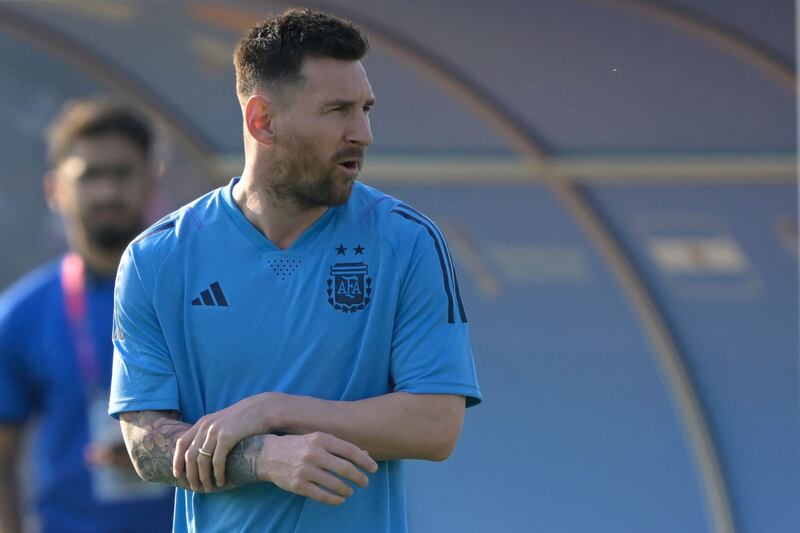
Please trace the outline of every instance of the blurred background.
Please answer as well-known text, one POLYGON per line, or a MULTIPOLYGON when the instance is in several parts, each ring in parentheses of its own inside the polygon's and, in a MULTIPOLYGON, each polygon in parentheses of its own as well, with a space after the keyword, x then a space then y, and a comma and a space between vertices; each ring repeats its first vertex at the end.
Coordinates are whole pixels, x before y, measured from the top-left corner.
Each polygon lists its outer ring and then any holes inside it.
MULTIPOLYGON (((461 441, 451 460, 441 464, 409 462, 407 485, 411 531, 682 532, 790 532, 800 527, 800 450, 798 442, 798 279, 795 6, 790 0, 430 0, 303 2, 352 19, 366 30, 373 45, 365 65, 379 103, 372 116, 375 139, 361 179, 406 201, 439 221, 452 247, 470 323, 484 403, 468 412, 461 441)), ((243 30, 290 3, 181 1, 145 2, 33 1, 0 4, 0 288, 66 248, 59 220, 47 210, 40 188, 45 165, 42 131, 66 99, 113 92, 146 112, 160 126, 165 173, 154 219, 238 175, 242 167, 241 116, 234 92, 233 49, 243 30)))

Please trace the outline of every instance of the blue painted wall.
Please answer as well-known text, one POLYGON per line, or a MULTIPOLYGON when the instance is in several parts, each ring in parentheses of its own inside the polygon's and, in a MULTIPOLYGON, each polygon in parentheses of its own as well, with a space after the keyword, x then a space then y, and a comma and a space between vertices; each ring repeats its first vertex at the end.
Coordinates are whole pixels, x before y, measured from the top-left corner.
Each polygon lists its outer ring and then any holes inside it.
POLYGON ((787 221, 797 221, 797 191, 789 185, 673 186, 630 186, 592 189, 591 194, 638 265, 668 319, 695 382, 720 453, 722 467, 729 480, 731 498, 740 531, 765 532, 797 531, 800 523, 800 510, 797 506, 800 471, 798 436, 798 294, 796 236, 787 230, 787 221), (662 236, 727 238, 733 240, 744 255, 745 264, 739 271, 722 274, 672 274, 662 271, 647 251, 647 241, 662 236), (794 237, 794 253, 788 241, 794 237))
MULTIPOLYGON (((710 532, 697 470, 666 386, 637 318, 596 251, 547 190, 535 185, 490 186, 383 187, 434 217, 444 229, 458 265, 485 402, 467 413, 462 439, 452 459, 442 464, 408 462, 409 511, 412 531, 710 532)), ((799 465, 797 429, 797 260, 784 233, 796 218, 796 198, 791 186, 669 186, 595 186, 585 191, 645 279, 676 338, 707 415, 730 490, 735 519, 741 532, 790 532, 796 527, 799 465), (651 255, 653 238, 721 237, 732 240, 744 256, 744 270, 723 274, 666 274, 651 255)))

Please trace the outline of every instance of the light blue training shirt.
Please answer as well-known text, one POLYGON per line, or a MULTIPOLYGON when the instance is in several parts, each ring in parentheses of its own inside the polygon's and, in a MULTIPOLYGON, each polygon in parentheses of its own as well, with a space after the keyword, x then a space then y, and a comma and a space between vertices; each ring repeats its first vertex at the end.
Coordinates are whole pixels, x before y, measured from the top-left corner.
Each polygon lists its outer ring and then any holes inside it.
MULTIPOLYGON (((347 204, 329 209, 286 250, 279 249, 246 219, 231 197, 238 179, 208 194, 154 224, 128 247, 118 272, 115 300, 114 364, 109 414, 146 410, 175 410, 189 423, 258 393, 275 391, 330 400, 353 401, 393 392, 453 394, 465 396, 468 407, 482 401, 469 340, 469 329, 454 267, 442 233, 430 219, 390 196, 357 182, 347 204)), ((342 506, 332 507, 286 491, 266 482, 213 494, 200 494, 178 488, 174 531, 367 532, 401 532, 407 530, 402 461, 384 461, 370 478, 368 488, 358 489, 342 506)))

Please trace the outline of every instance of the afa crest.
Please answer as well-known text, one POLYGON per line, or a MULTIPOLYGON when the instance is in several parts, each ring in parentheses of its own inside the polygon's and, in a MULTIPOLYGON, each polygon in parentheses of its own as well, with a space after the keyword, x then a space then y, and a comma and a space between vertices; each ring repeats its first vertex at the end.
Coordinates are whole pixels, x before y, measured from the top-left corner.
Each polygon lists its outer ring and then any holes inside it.
POLYGON ((364 309, 370 302, 372 298, 372 280, 369 276, 368 267, 364 262, 357 263, 337 263, 330 268, 330 277, 327 281, 328 302, 335 309, 347 313, 353 313, 364 309))

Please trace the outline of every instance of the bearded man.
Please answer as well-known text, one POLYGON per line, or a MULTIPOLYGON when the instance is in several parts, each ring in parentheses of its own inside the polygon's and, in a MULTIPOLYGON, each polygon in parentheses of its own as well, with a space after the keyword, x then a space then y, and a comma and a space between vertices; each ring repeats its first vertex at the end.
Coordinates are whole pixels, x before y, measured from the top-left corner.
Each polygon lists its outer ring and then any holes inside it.
POLYGON ((372 136, 369 115, 376 101, 361 60, 368 50, 367 38, 351 23, 316 11, 290 10, 251 29, 235 50, 236 84, 243 117, 245 164, 241 176, 160 221, 130 245, 120 266, 117 283, 114 379, 109 413, 119 417, 134 464, 144 480, 179 486, 174 531, 398 532, 407 530, 402 459, 444 460, 451 454, 460 432, 466 406, 480 402, 466 316, 453 264, 443 235, 429 218, 407 205, 357 181, 372 136))

